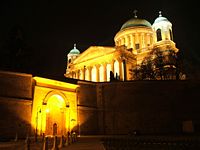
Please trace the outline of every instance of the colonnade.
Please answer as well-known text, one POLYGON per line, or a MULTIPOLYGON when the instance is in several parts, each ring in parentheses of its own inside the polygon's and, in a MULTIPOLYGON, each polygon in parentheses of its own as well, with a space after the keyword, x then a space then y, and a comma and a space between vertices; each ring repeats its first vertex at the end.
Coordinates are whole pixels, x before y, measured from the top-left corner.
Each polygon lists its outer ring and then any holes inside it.
POLYGON ((110 72, 112 72, 115 78, 120 79, 118 80, 123 80, 127 77, 123 77, 125 76, 124 64, 122 60, 114 60, 109 63, 100 64, 96 64, 89 66, 84 66, 80 69, 71 72, 71 77, 77 79, 90 81, 97 82, 103 82, 110 81, 110 72))
POLYGON ((115 43, 116 46, 119 46, 124 45, 128 47, 126 48, 130 48, 137 49, 144 48, 148 46, 153 44, 153 35, 149 33, 136 33, 134 34, 129 34, 122 36, 121 36, 118 38, 116 38, 115 43), (136 44, 139 44, 137 48, 136 45, 136 44))

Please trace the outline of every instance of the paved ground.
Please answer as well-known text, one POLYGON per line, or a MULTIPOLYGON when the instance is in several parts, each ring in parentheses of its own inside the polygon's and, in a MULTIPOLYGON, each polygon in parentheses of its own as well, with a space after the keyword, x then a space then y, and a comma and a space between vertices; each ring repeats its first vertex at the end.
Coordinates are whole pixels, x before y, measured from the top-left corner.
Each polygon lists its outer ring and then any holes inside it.
MULTIPOLYGON (((61 150, 105 150, 100 140, 101 137, 99 136, 80 136, 82 137, 78 137, 78 140, 72 144, 68 146, 63 147, 61 150)), ((27 150, 27 148, 26 144, 24 140, 19 141, 15 142, 14 141, 10 142, 0 142, 0 150, 27 150)), ((30 150, 42 150, 43 148, 42 143, 40 142, 34 143, 36 142, 32 142, 30 145, 30 150)), ((51 145, 50 144, 49 150, 51 149, 51 145)))

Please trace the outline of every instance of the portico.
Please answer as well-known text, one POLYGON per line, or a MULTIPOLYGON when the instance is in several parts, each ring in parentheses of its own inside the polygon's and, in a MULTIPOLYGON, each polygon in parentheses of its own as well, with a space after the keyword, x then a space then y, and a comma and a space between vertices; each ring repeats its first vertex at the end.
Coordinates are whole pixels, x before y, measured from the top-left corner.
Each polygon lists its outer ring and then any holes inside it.
POLYGON ((128 51, 124 51, 123 49, 127 48, 123 46, 114 48, 112 47, 105 47, 93 46, 88 49, 88 50, 75 60, 74 61, 73 65, 70 66, 70 72, 64 75, 67 77, 83 80, 97 82, 103 82, 110 81, 110 72, 112 72, 115 78, 119 80, 123 81, 128 78, 127 77, 127 69, 124 68, 126 68, 132 64, 133 64, 131 60, 133 60, 134 56, 135 55, 128 51))

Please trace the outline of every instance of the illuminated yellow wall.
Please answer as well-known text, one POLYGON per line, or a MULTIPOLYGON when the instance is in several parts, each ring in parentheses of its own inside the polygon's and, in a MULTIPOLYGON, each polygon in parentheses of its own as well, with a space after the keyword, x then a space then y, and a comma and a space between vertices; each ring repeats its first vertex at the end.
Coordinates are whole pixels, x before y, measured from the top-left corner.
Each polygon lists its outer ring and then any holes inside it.
POLYGON ((56 133, 60 135, 62 134, 66 134, 67 131, 71 131, 73 128, 74 130, 77 125, 77 101, 76 88, 79 86, 72 84, 66 83, 48 79, 38 77, 34 77, 35 83, 36 83, 34 91, 33 106, 32 113, 32 117, 31 121, 34 132, 36 132, 36 130, 39 135, 43 133, 47 135, 51 135, 56 132, 54 132, 53 125, 56 124, 57 128, 56 133))

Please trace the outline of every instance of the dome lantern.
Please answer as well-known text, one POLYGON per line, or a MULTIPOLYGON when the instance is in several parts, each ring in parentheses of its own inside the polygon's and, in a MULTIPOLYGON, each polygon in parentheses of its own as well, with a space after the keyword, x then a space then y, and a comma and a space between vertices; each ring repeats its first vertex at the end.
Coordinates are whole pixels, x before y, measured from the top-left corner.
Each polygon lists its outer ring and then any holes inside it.
POLYGON ((162 12, 160 11, 159 10, 159 15, 155 20, 152 26, 153 29, 155 33, 155 42, 166 40, 170 40, 174 41, 173 40, 172 25, 170 21, 165 17, 162 16, 162 12))
POLYGON ((74 55, 79 55, 80 53, 80 51, 76 48, 76 44, 74 44, 74 48, 68 53, 74 55))

